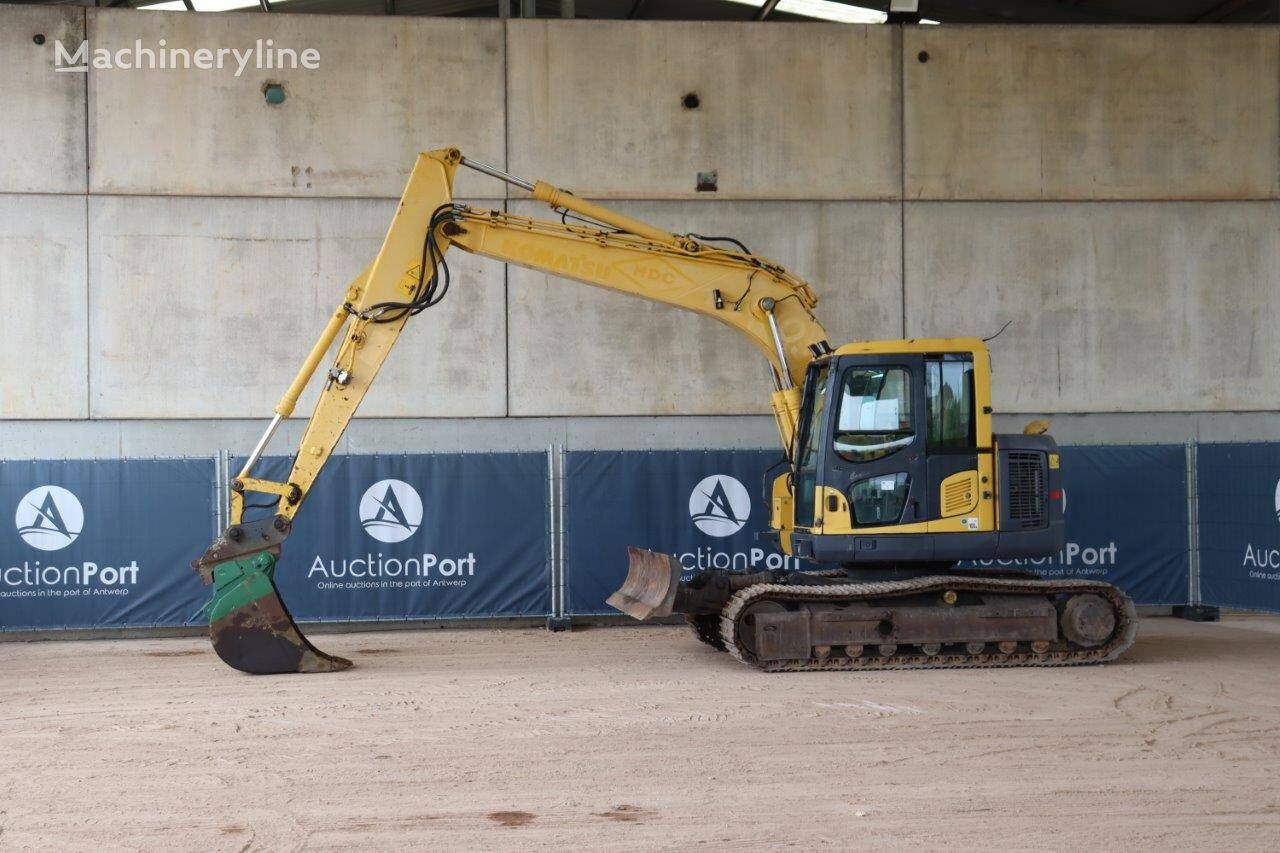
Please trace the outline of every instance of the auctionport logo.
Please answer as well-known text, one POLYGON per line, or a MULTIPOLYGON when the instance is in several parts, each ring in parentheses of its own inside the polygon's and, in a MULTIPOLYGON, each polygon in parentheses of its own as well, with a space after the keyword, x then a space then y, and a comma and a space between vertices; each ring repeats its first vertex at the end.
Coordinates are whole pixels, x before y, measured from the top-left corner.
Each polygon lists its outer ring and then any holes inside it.
POLYGON ((741 530, 750 516, 751 504, 749 493, 742 483, 732 476, 716 474, 705 478, 694 487, 689 499, 689 512, 692 520, 701 532, 714 537, 727 537, 741 530))
POLYGON ((60 40, 54 41, 54 70, 58 72, 87 73, 90 68, 97 70, 229 70, 238 78, 247 70, 317 70, 320 64, 320 51, 315 48, 300 49, 276 45, 272 39, 257 39, 251 47, 203 47, 193 48, 169 46, 166 39, 161 38, 153 46, 145 44, 141 39, 135 39, 132 45, 113 49, 102 47, 91 48, 87 39, 71 50, 60 40))
POLYGON ((60 486, 46 485, 30 490, 19 502, 15 515, 15 525, 20 536, 28 545, 43 551, 55 551, 67 547, 78 538, 83 528, 84 512, 81 503, 73 493, 60 486))
POLYGON ((359 518, 363 528, 372 538, 385 543, 395 543, 403 541, 415 533, 421 525, 424 514, 423 504, 420 495, 409 483, 396 479, 385 479, 375 483, 364 492, 359 505, 359 518))
MULTIPOLYGON (((1242 560, 1242 567, 1250 569, 1248 577, 1255 580, 1280 581, 1280 548, 1273 548, 1266 544, 1259 544, 1247 542, 1242 560)), ((1280 482, 1278 480, 1275 493, 1274 504, 1277 521, 1280 521, 1280 482)))
MULTIPOLYGON (((477 558, 474 552, 439 553, 420 550, 410 554, 405 546, 387 553, 372 550, 352 557, 315 556, 307 574, 309 580, 315 578, 315 588, 321 590, 412 589, 431 587, 465 587, 476 573, 477 558)), ((399 543, 408 540, 422 527, 424 516, 423 502, 417 490, 407 482, 396 479, 383 479, 367 488, 359 502, 358 515, 361 526, 370 537, 382 543, 399 543)))

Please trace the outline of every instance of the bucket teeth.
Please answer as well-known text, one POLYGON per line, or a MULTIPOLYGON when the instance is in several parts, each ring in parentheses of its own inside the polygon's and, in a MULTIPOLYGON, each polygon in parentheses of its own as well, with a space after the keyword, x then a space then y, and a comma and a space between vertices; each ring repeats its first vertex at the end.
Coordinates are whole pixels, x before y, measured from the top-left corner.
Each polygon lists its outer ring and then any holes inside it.
POLYGON ((641 621, 651 618, 671 615, 683 567, 674 556, 637 548, 628 547, 629 567, 627 576, 622 586, 607 599, 607 603, 616 609, 641 621))

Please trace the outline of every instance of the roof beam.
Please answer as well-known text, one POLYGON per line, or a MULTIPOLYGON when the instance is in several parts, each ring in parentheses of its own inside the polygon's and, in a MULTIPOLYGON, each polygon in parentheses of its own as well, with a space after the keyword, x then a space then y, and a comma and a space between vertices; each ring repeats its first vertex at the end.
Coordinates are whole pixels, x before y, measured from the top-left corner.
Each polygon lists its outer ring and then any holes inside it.
POLYGON ((781 0, 764 0, 754 17, 755 21, 765 21, 771 13, 775 10, 781 0))
POLYGON ((1131 22, 1135 23, 1154 22, 1128 16, 1097 7, 1081 7, 1054 0, 919 0, 920 17, 947 22, 1082 23, 1114 23, 1131 22))
POLYGON ((1194 19, 1195 23, 1203 23, 1220 21, 1249 4, 1254 0, 1226 0, 1217 4, 1194 19))

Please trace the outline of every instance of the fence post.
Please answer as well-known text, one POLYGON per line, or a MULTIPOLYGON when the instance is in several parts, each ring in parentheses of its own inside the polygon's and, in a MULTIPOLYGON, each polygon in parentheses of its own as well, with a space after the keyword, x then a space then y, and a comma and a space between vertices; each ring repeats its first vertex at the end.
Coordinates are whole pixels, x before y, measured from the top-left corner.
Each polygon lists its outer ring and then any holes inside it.
POLYGON ((1198 475, 1198 443, 1193 439, 1185 443, 1187 497, 1188 585, 1188 604, 1184 606, 1175 606, 1172 611, 1175 616, 1192 621, 1218 621, 1220 617, 1219 607, 1203 605, 1201 597, 1200 575, 1199 500, 1198 475))
POLYGON ((548 511, 549 521, 548 544, 550 571, 550 593, 551 613, 547 621, 547 629, 554 632, 570 630, 572 620, 565 614, 564 597, 564 479, 565 455, 563 445, 551 444, 547 450, 548 488, 548 511))
POLYGON ((214 536, 215 540, 225 530, 229 523, 229 498, 228 489, 229 479, 228 475, 230 451, 221 448, 213 459, 214 465, 214 536))

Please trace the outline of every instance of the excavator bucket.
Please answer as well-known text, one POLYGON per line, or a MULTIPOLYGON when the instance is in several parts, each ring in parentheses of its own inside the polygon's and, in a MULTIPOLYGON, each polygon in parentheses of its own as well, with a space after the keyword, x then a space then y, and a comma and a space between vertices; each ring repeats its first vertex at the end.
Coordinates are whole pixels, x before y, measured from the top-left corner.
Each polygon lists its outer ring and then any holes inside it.
POLYGON ((306 639, 286 608, 275 585, 273 575, 283 536, 272 536, 254 524, 230 527, 193 566, 215 589, 207 606, 212 644, 220 658, 231 667, 250 674, 268 674, 330 672, 350 668, 352 661, 322 652, 306 639))
POLYGON ((683 568, 679 561, 673 556, 632 547, 628 547, 629 567, 627 576, 622 586, 607 599, 608 605, 639 620, 671 615, 683 568))

